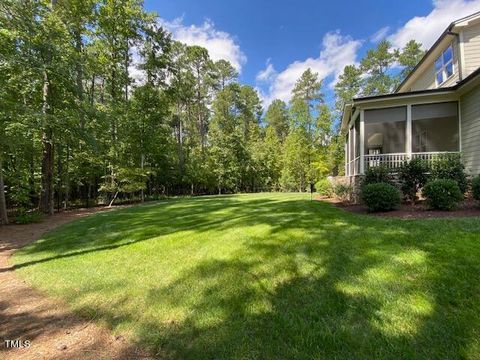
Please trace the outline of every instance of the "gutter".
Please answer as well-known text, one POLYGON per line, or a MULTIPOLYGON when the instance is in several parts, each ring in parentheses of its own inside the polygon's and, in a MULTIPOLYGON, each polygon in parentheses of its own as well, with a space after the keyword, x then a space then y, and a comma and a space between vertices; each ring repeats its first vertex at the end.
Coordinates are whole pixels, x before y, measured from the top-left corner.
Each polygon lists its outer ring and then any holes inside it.
POLYGON ((418 95, 427 94, 445 93, 447 94, 455 91, 476 77, 480 75, 480 67, 468 76, 454 85, 449 87, 421 90, 408 92, 396 93, 357 98, 353 98, 353 105, 365 101, 375 100, 379 100, 391 98, 396 98, 409 97, 418 95))

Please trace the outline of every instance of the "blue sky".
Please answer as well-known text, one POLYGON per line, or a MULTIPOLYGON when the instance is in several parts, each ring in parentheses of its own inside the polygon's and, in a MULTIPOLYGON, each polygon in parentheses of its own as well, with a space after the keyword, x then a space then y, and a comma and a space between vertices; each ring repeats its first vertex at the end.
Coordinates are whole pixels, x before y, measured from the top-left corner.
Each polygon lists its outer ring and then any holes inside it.
POLYGON ((338 75, 345 65, 359 62, 366 50, 386 36, 396 48, 403 46, 409 39, 414 38, 429 47, 451 21, 480 10, 480 0, 431 0, 389 1, 385 0, 353 1, 340 0, 330 1, 299 0, 295 1, 207 0, 179 0, 163 1, 145 0, 145 5, 148 10, 157 12, 163 23, 173 34, 174 38, 185 43, 206 46, 214 60, 221 58, 229 60, 240 71, 240 82, 255 86, 266 104, 276 97, 288 101, 291 88, 301 72, 310 67, 325 79, 324 88, 328 100, 332 98, 332 88, 338 75))

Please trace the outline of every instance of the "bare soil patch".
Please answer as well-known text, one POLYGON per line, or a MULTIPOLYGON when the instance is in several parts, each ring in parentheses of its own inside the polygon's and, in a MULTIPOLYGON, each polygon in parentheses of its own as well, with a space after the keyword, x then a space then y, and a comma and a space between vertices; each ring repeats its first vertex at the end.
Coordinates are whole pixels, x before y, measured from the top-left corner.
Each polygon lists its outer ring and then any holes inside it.
POLYGON ((408 204, 403 204, 396 210, 385 212, 379 212, 373 213, 368 211, 368 210, 364 205, 347 203, 335 199, 325 198, 318 198, 320 200, 329 202, 342 209, 353 213, 370 215, 380 217, 388 217, 406 219, 438 218, 476 217, 480 217, 480 204, 472 200, 465 200, 457 209, 450 211, 440 211, 428 209, 424 201, 414 205, 408 204))
POLYGON ((0 358, 5 360, 36 359, 153 359, 144 349, 128 342, 123 336, 114 336, 105 328, 80 318, 68 310, 67 305, 58 300, 47 297, 39 291, 27 286, 22 279, 17 276, 9 262, 10 257, 14 251, 39 238, 45 233, 60 225, 96 212, 109 210, 109 208, 93 208, 68 211, 56 214, 37 224, 19 225, 11 225, 0 228, 0 358), (4 340, 18 340, 30 340, 31 346, 27 348, 7 348, 4 340))

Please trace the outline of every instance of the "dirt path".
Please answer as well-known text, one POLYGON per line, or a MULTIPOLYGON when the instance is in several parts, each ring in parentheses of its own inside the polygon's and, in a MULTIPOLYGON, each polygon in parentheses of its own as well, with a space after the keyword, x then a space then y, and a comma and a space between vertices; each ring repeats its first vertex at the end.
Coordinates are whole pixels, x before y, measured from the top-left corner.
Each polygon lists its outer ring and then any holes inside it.
POLYGON ((81 319, 69 311, 64 303, 44 296, 38 291, 27 286, 14 272, 9 263, 9 259, 13 251, 39 238, 43 234, 58 226, 78 218, 100 211, 108 211, 104 208, 97 208, 71 211, 57 214, 38 224, 20 225, 12 225, 0 228, 0 359, 10 360, 33 359, 152 359, 145 351, 129 343, 121 336, 114 337, 107 329, 81 319), (18 340, 24 341, 28 340, 32 346, 20 348, 7 348, 4 340, 18 340))

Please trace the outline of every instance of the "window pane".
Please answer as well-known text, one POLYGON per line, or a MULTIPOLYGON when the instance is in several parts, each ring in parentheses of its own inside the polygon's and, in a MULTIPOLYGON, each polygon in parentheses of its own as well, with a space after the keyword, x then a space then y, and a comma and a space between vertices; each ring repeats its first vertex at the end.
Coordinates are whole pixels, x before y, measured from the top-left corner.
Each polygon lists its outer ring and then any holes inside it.
POLYGON ((435 62, 435 70, 438 71, 442 68, 443 62, 442 64, 442 59, 440 56, 435 62))
POLYGON ((446 65, 445 70, 445 71, 447 78, 451 76, 453 73, 453 62, 450 62, 450 63, 446 65))
POLYGON ((437 82, 439 84, 443 83, 443 77, 442 73, 444 72, 441 71, 436 74, 437 82))
POLYGON ((406 115, 406 107, 396 107, 387 109, 369 110, 365 111, 365 154, 377 154, 400 153, 405 153, 405 147, 406 115))
POLYGON ((459 151, 459 131, 457 107, 457 102, 450 102, 448 103, 443 103, 423 105, 416 105, 412 106, 412 152, 418 152, 459 151))
POLYGON ((443 56, 443 63, 445 64, 452 60, 453 58, 453 51, 451 46, 450 46, 444 51, 443 56))

